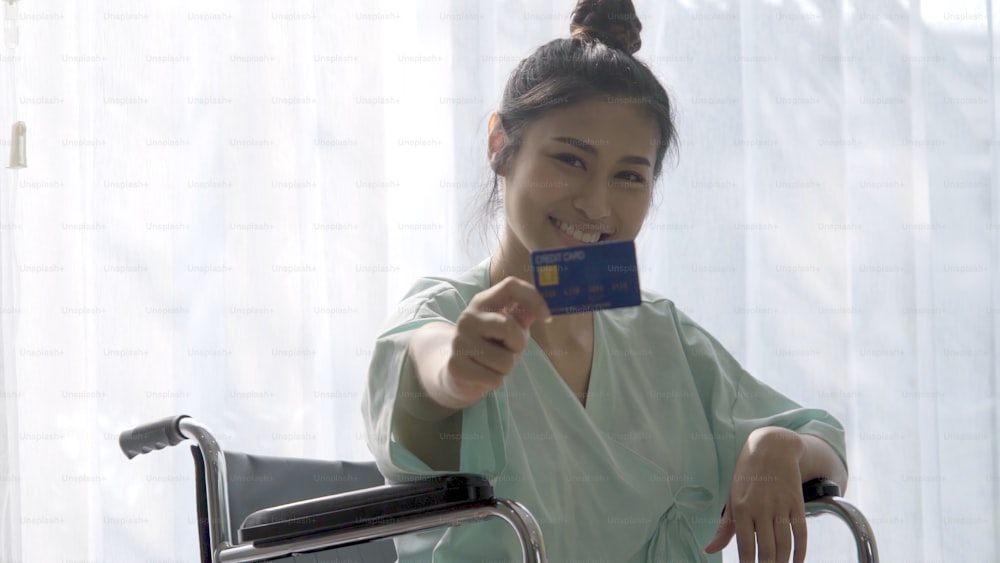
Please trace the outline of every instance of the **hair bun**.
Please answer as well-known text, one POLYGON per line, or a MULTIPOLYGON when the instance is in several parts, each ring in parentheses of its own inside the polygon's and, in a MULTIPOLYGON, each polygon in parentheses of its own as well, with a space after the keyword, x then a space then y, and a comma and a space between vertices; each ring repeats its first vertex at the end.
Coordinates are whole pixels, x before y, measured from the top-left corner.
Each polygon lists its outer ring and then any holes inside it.
POLYGON ((597 40, 610 47, 632 54, 638 51, 641 46, 640 32, 642 28, 631 0, 578 0, 571 19, 570 29, 571 37, 586 40, 597 40))

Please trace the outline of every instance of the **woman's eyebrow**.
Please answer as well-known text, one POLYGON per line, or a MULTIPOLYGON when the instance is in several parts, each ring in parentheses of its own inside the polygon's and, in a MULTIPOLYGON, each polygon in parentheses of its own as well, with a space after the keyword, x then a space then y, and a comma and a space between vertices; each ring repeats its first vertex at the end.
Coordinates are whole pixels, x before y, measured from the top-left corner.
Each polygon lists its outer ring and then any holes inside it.
MULTIPOLYGON (((598 149, 592 145, 584 141, 578 139, 567 137, 554 137, 552 140, 571 145, 580 149, 592 155, 598 155, 598 149)), ((644 157, 632 155, 634 156, 625 156, 620 160, 623 162, 651 167, 649 160, 644 157)))

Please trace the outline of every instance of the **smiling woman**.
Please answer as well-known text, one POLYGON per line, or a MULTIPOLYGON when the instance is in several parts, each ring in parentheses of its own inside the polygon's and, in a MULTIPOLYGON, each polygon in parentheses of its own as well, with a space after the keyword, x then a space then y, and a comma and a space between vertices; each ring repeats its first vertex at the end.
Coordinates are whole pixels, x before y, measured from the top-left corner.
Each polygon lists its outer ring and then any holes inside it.
MULTIPOLYGON (((608 208, 627 191, 651 190, 653 202, 635 243, 642 288, 657 291, 693 317, 751 373, 798 402, 827 409, 847 429, 852 479, 846 498, 871 512, 886 561, 1000 561, 1000 408, 1000 158, 999 10, 980 0, 777 2, 634 0, 645 34, 636 52, 608 25, 635 22, 629 14, 579 10, 576 24, 597 30, 570 49, 572 0, 492 0, 488 2, 312 2, 295 9, 247 10, 242 0, 214 0, 208 9, 183 2, 132 3, 108 16, 90 3, 0 2, 19 32, 18 47, 0 52, 0 154, 7 160, 12 123, 30 128, 27 169, 0 169, 0 333, 3 343, 0 448, 0 561, 189 560, 198 549, 191 484, 156 478, 191 474, 184 456, 157 458, 155 471, 137 471, 118 454, 113 435, 151 415, 212 413, 211 425, 231 446, 270 455, 369 460, 358 403, 373 354, 384 367, 434 333, 417 333, 420 324, 454 326, 477 294, 498 295, 486 265, 465 275, 478 259, 493 255, 510 218, 503 211, 505 191, 527 190, 487 167, 488 120, 494 110, 512 150, 519 108, 567 110, 579 90, 596 100, 646 109, 660 103, 625 75, 647 64, 667 89, 685 157, 674 167, 672 143, 659 180, 640 165, 600 169, 613 147, 596 132, 565 133, 570 143, 541 138, 539 160, 552 158, 549 208, 532 210, 523 231, 554 245, 540 222, 549 216, 621 237, 619 216, 600 217, 597 185, 570 179, 603 176, 608 208), (498 221, 486 224, 488 242, 463 245, 462 223, 474 196, 495 201, 498 221), (550 41, 569 60, 522 59, 550 41), (576 85, 566 91, 535 86, 566 78, 576 85), (576 78, 534 71, 580 67, 576 78), (400 299, 422 274, 416 289, 397 310, 400 299)), ((554 545, 575 535, 584 541, 568 558, 593 546, 586 494, 617 483, 628 469, 551 462, 592 427, 596 436, 578 451, 642 451, 648 467, 669 468, 650 438, 668 432, 673 443, 720 453, 719 464, 682 466, 650 475, 650 483, 710 484, 720 509, 724 473, 739 435, 727 422, 690 423, 699 398, 711 407, 731 396, 742 428, 742 401, 756 396, 748 378, 733 394, 730 379, 705 376, 713 348, 686 322, 676 331, 663 315, 649 325, 601 311, 579 332, 559 331, 571 316, 521 329, 477 313, 462 321, 484 319, 524 353, 460 344, 470 374, 490 376, 484 365, 514 364, 501 385, 463 412, 461 429, 443 432, 435 446, 462 443, 465 467, 493 467, 498 484, 527 493, 554 545), (494 434, 475 426, 477 420, 504 421, 494 434), (663 344, 671 330, 686 336, 680 348, 663 344), (549 491, 560 502, 582 489, 580 501, 549 506, 549 491), (691 381, 671 352, 693 365, 691 381), (670 432, 653 426, 673 411, 670 432), (533 465, 520 464, 520 452, 531 448, 533 465)), ((836 522, 810 521, 809 559, 847 559, 851 547, 836 522)), ((617 510, 596 537, 631 536, 648 521, 650 539, 662 513, 617 510)), ((392 364, 384 380, 372 379, 372 405, 390 403, 392 364)), ((427 539, 441 558, 457 549, 453 536, 427 539)), ((578 558, 626 560, 603 556, 610 543, 578 558)), ((673 508, 663 526, 684 527, 673 508)), ((713 523, 719 509, 689 519, 713 523)), ((667 306, 655 299, 630 311, 667 306)), ((736 541, 724 557, 736 561, 736 541)))
MULTIPOLYGON (((551 41, 520 63, 510 77, 499 109, 490 116, 486 155, 495 178, 487 201, 503 202, 505 228, 496 253, 455 277, 424 277, 411 288, 376 340, 364 402, 368 445, 389 481, 437 471, 473 472, 491 476, 497 496, 521 501, 539 520, 551 561, 594 560, 626 562, 721 560, 718 552, 736 536, 741 559, 788 560, 794 548, 797 563, 806 554, 802 482, 824 475, 846 487, 845 446, 841 423, 822 410, 804 408, 749 375, 716 339, 660 295, 643 289, 639 306, 553 316, 531 280, 531 251, 595 243, 599 240, 635 240, 649 212, 653 187, 676 136, 669 97, 648 68, 631 55, 638 49, 640 25, 630 0, 580 0, 572 16, 571 38, 551 41)), ((396 539, 400 561, 518 561, 520 547, 500 523, 485 523, 396 539)))

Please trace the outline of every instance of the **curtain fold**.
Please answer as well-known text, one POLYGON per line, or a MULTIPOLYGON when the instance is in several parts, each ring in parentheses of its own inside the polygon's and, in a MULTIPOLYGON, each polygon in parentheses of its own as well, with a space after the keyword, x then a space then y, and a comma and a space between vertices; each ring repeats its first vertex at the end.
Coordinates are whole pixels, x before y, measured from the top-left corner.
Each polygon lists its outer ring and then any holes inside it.
MULTIPOLYGON (((2 175, 0 197, 0 560, 9 561, 20 560, 21 549, 20 492, 21 467, 18 410, 20 394, 17 382, 16 360, 17 356, 15 347, 18 309, 16 304, 18 291, 17 261, 13 253, 10 234, 19 228, 12 214, 18 181, 18 169, 4 169, 2 175)), ((8 22, 7 18, 16 14, 16 5, 3 5, 4 28, 3 47, 0 51, 0 70, 4 78, 0 93, 0 106, 2 113, 0 129, 7 129, 0 147, 0 160, 5 168, 11 164, 8 159, 12 143, 13 124, 18 121, 20 115, 16 95, 17 89, 13 69, 18 60, 17 49, 19 30, 14 19, 8 22)))
MULTIPOLYGON (((209 425, 225 448, 267 455, 368 460, 360 425, 360 395, 378 327, 416 277, 460 273, 497 248, 491 230, 465 244, 464 222, 489 186, 485 126, 516 63, 550 38, 567 36, 572 1, 465 0, 250 3, 222 0, 207 3, 37 0, 19 3, 19 44, 0 52, 0 141, 5 163, 13 121, 28 123, 28 169, 0 171, 0 354, 0 560, 192 560, 197 552, 192 472, 186 454, 167 450, 127 461, 116 446, 119 431, 154 418, 185 412, 209 425)), ((846 497, 864 510, 876 531, 884 560, 997 560, 1000 418, 996 404, 1000 363, 1000 158, 995 4, 986 0, 919 2, 637 2, 644 40, 638 55, 661 79, 676 106, 681 143, 677 162, 666 167, 638 244, 641 285, 665 295, 717 337, 752 374, 799 402, 829 410, 847 428, 851 482, 846 497)), ((850 537, 838 522, 820 518, 810 523, 809 560, 853 555, 850 537)))

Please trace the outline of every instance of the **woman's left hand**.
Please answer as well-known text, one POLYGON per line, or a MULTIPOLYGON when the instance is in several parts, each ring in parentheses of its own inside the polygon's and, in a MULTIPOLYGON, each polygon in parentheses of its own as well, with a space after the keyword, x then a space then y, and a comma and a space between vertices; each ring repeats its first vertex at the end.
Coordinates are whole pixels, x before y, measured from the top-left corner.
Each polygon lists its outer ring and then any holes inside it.
POLYGON ((756 554, 761 562, 768 561, 787 562, 792 551, 794 538, 794 563, 802 563, 805 558, 807 538, 801 477, 799 465, 805 446, 800 436, 792 430, 775 427, 759 428, 751 433, 738 459, 720 526, 715 536, 705 549, 706 553, 716 553, 729 544, 735 533, 740 562, 754 562, 756 554))

